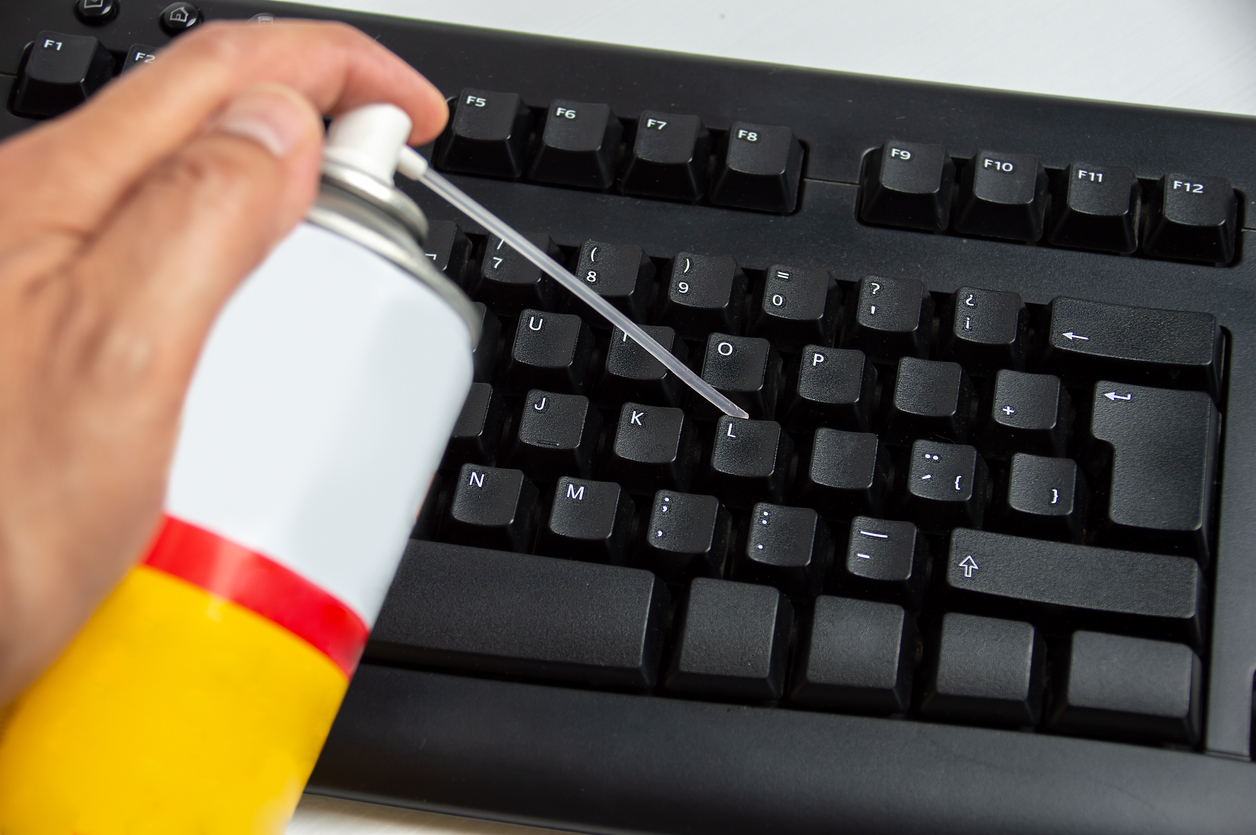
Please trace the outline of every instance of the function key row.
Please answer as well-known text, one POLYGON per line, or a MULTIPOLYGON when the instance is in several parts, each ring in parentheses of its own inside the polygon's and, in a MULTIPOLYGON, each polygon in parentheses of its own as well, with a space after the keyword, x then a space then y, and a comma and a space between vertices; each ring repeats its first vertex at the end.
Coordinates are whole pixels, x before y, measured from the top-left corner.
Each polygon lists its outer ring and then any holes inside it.
POLYGON ((518 94, 467 88, 454 100, 452 118, 436 149, 433 163, 446 171, 601 190, 614 187, 628 195, 694 202, 707 198, 714 205, 779 213, 790 213, 796 206, 804 148, 788 127, 735 122, 727 132, 713 133, 694 115, 644 111, 636 121, 621 121, 606 104, 556 99, 541 113, 527 106, 518 94))
POLYGON ((1146 190, 1131 168, 1075 162, 1060 172, 1048 172, 1035 156, 983 150, 960 167, 943 146, 892 140, 867 155, 861 180, 861 218, 867 223, 1035 243, 1043 241, 1056 246, 1220 264, 1229 264, 1235 259, 1239 200, 1226 178, 1169 172, 1146 190))

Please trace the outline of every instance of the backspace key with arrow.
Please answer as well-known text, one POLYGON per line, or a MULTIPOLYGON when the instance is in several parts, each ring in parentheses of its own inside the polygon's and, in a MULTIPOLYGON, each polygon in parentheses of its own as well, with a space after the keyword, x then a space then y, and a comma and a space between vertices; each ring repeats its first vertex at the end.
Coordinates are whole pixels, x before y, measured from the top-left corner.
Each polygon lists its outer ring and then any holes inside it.
POLYGON ((1222 330, 1212 314, 1114 305, 1061 297, 1050 303, 1050 320, 1045 361, 1050 369, 1062 375, 1069 385, 1085 384, 1102 377, 1134 383, 1207 391, 1216 401, 1220 398, 1224 347, 1222 330))

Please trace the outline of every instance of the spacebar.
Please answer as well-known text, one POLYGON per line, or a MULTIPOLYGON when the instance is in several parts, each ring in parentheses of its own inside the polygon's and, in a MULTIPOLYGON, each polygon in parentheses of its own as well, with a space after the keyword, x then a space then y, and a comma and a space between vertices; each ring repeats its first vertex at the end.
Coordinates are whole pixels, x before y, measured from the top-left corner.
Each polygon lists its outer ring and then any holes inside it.
POLYGON ((662 642, 662 623, 668 600, 667 588, 649 571, 446 544, 411 541, 364 653, 368 660, 408 666, 443 668, 475 673, 632 688, 647 688, 654 685, 662 642))

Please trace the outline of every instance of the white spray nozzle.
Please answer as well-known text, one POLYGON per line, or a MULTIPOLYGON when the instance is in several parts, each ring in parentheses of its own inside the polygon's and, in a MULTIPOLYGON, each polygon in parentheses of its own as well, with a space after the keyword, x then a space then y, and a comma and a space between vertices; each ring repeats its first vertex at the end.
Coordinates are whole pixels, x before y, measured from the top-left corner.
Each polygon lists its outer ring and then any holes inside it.
POLYGON ((362 171, 384 182, 391 184, 398 166, 401 149, 408 148, 406 144, 411 132, 412 122, 408 115, 398 107, 388 104, 373 104, 359 107, 334 119, 329 129, 324 152, 326 158, 362 171))
POLYGON ((683 382, 727 415, 748 419, 748 414, 681 361, 634 322, 525 237, 432 169, 425 158, 406 145, 412 123, 405 113, 393 105, 368 105, 349 112, 336 119, 330 128, 325 153, 328 158, 364 171, 386 182, 391 182, 395 173, 420 182, 499 237, 527 259, 560 283, 653 356, 683 382))

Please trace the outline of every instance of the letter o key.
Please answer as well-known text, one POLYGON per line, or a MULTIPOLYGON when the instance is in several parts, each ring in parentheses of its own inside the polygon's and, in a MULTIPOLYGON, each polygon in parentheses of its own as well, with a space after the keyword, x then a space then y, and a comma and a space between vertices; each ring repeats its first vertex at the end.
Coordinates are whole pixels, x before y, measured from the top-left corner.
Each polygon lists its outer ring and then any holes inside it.
POLYGON ((719 354, 726 357, 732 355, 735 347, 729 342, 725 341, 721 341, 717 346, 717 350, 719 354))

